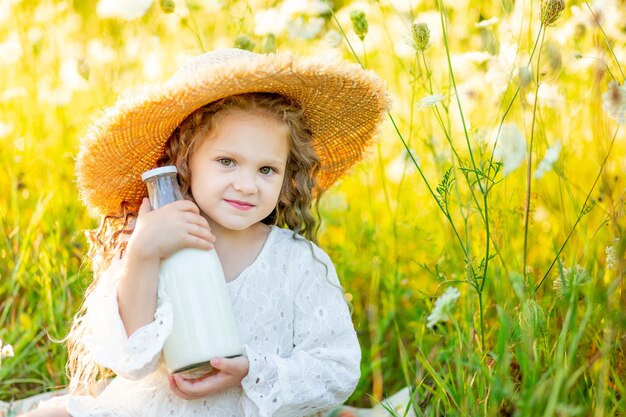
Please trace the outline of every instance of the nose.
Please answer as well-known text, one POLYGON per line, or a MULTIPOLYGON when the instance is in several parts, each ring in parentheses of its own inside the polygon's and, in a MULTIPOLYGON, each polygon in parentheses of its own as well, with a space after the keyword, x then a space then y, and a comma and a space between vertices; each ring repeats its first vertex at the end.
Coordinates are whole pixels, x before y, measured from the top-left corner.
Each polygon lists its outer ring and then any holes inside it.
POLYGON ((249 173, 245 173, 241 172, 233 182, 233 188, 237 191, 246 194, 251 194, 257 192, 257 186, 254 174, 249 173))

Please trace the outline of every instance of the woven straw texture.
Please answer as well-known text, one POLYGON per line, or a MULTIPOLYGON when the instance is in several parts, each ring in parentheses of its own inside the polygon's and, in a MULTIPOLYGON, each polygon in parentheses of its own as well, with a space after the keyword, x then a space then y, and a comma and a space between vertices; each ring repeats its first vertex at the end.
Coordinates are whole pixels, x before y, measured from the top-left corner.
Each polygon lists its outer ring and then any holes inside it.
POLYGON ((269 92, 281 94, 294 100, 303 108, 305 120, 312 132, 315 149, 321 160, 321 170, 318 179, 322 188, 326 189, 351 166, 362 158, 363 151, 374 135, 389 105, 388 98, 381 80, 372 72, 347 62, 321 62, 311 58, 297 58, 290 54, 260 55, 241 50, 227 49, 207 53, 192 59, 166 82, 151 89, 142 95, 118 101, 116 105, 106 110, 90 127, 82 141, 77 159, 77 181, 82 200, 93 214, 105 215, 119 212, 121 203, 125 200, 131 209, 137 209, 147 193, 140 174, 154 167, 163 152, 164 145, 173 131, 191 112, 204 105, 231 95, 255 92, 269 92))

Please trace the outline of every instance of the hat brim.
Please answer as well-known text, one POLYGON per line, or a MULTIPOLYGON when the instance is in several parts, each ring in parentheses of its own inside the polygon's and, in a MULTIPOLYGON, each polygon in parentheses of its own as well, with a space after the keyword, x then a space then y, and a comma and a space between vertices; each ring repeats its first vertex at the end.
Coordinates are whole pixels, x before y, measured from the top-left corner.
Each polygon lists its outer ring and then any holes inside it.
POLYGON ((99 214, 117 213, 123 200, 131 209, 138 208, 146 192, 140 175, 154 166, 163 153, 164 145, 174 130, 187 116, 200 107, 228 96, 256 92, 270 92, 280 94, 293 100, 303 108, 305 121, 312 132, 314 147, 322 163, 318 180, 323 189, 329 188, 350 166, 361 159, 365 147, 372 138, 389 104, 387 95, 380 79, 372 72, 347 62, 322 62, 309 58, 296 58, 290 54, 254 55, 254 59, 244 57, 208 66, 199 65, 138 97, 119 101, 115 106, 107 110, 91 127, 82 141, 77 160, 77 178, 79 191, 84 204, 99 214))

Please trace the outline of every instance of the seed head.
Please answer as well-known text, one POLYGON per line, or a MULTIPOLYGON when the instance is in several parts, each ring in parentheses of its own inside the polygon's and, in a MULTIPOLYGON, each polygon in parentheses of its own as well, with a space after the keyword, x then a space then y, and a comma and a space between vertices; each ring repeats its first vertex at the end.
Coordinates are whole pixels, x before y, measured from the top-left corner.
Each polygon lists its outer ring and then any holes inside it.
POLYGON ((558 297, 568 299, 573 291, 582 287, 590 283, 592 279, 590 275, 585 268, 579 265, 575 265, 573 268, 564 268, 554 280, 553 283, 553 287, 558 297))
POLYGON ((175 4, 174 0, 160 0, 159 3, 160 7, 164 13, 169 14, 174 12, 175 10, 175 4))
POLYGON ((554 25, 556 21, 560 18, 563 13, 565 9, 565 0, 542 0, 540 9, 541 13, 541 21, 542 25, 547 27, 554 25))
POLYGON ((430 30, 426 23, 414 23, 412 26, 412 33, 413 37, 414 47, 417 51, 423 51, 428 47, 430 39, 430 30))
POLYGON ((368 32, 368 23, 365 14, 362 10, 353 10, 350 14, 350 18, 352 22, 354 29, 355 33, 361 41, 363 41, 368 32))
POLYGON ((251 51, 255 48, 256 44, 252 39, 245 35, 241 35, 235 39, 235 43, 234 44, 235 48, 251 51))

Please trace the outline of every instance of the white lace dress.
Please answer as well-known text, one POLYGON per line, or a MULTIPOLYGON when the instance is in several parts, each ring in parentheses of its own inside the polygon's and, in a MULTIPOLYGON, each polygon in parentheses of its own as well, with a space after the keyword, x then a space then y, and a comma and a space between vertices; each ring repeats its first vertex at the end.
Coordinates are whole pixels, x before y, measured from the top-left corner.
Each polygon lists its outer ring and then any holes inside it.
POLYGON ((161 350, 172 326, 172 309, 166 295, 159 290, 158 305, 154 321, 138 330, 128 339, 119 315, 116 297, 121 261, 113 263, 87 301, 87 317, 94 332, 87 345, 96 362, 113 370, 118 375, 98 397, 64 395, 41 405, 63 405, 73 417, 188 416, 228 417, 233 416, 305 416, 341 403, 353 392, 359 377, 360 348, 334 267, 326 254, 319 248, 300 237, 295 241, 290 230, 273 227, 256 260, 228 285, 245 353, 249 360, 249 374, 243 379, 241 388, 233 388, 219 395, 193 400, 183 400, 170 391, 165 367, 161 358, 161 350))

